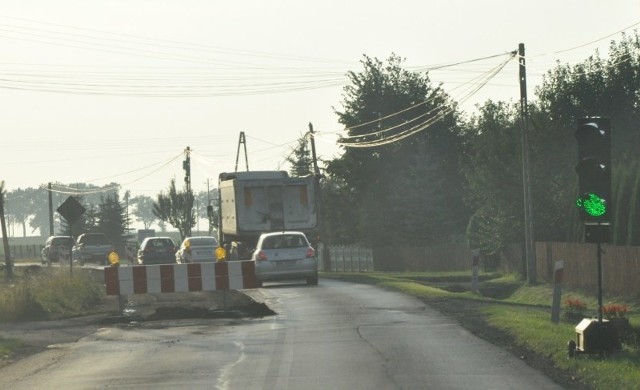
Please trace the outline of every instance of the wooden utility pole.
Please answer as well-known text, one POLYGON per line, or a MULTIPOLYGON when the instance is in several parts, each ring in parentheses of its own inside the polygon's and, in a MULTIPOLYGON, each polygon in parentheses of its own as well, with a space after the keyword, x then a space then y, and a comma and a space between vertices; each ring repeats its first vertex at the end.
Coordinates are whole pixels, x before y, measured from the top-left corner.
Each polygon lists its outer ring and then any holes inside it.
POLYGON ((0 181, 0 221, 1 229, 3 240, 3 245, 5 256, 5 277, 7 281, 13 279, 13 262, 11 258, 10 250, 6 228, 4 209, 4 197, 5 193, 4 186, 4 181, 0 181))
POLYGON ((520 105, 522 129, 522 168, 524 203, 524 224, 525 256, 527 271, 527 283, 532 284, 537 284, 535 243, 533 225, 533 217, 531 191, 530 166, 529 156, 528 133, 528 109, 526 79, 525 49, 523 43, 520 43, 518 48, 519 62, 520 98, 520 105))
POLYGON ((186 205, 185 203, 186 211, 185 209, 186 225, 184 231, 185 237, 190 237, 192 230, 192 210, 193 204, 188 200, 193 199, 191 184, 190 156, 191 149, 188 145, 185 150, 185 159, 183 162, 183 167, 185 171, 185 181, 187 200, 186 205))
POLYGON ((318 207, 318 228, 320 239, 315 241, 323 243, 323 267, 325 272, 330 271, 330 263, 331 265, 329 246, 329 241, 324 228, 324 217, 322 197, 322 192, 320 182, 321 175, 319 169, 316 152, 314 131, 312 123, 309 123, 309 131, 311 148, 315 182, 316 199, 318 207))
POLYGON ((48 184, 48 192, 49 212, 49 224, 50 236, 54 236, 54 230, 53 211, 52 190, 52 184, 50 181, 48 184))

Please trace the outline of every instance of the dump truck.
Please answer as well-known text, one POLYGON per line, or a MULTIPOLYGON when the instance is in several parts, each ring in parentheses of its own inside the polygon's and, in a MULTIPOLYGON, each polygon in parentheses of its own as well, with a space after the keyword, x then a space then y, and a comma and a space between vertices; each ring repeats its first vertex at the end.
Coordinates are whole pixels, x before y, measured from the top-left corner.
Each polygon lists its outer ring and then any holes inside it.
POLYGON ((249 171, 241 172, 220 173, 218 187, 219 195, 219 241, 228 248, 238 248, 239 259, 246 259, 250 257, 260 234, 268 232, 285 231, 303 231, 313 244, 317 235, 319 226, 318 199, 318 185, 316 176, 290 177, 286 171, 249 171))

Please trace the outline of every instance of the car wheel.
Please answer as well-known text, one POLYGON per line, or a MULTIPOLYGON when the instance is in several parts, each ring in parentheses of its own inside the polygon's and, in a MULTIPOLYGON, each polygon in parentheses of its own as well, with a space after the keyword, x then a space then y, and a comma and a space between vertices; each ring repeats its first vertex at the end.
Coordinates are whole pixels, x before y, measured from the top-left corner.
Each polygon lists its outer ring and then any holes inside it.
POLYGON ((306 281, 307 285, 318 285, 318 277, 316 274, 315 276, 307 278, 306 281))

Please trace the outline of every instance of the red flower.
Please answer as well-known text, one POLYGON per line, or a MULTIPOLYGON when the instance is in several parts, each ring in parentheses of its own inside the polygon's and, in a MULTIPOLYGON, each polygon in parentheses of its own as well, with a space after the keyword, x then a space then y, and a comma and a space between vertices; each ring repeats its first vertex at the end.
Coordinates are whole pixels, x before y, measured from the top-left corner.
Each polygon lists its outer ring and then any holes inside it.
POLYGON ((624 318, 629 309, 627 305, 614 304, 610 304, 602 307, 602 313, 605 317, 609 319, 614 318, 624 318))
POLYGON ((587 305, 583 302, 576 298, 577 299, 568 298, 565 303, 566 303, 567 309, 569 311, 579 313, 583 312, 587 309, 587 305))

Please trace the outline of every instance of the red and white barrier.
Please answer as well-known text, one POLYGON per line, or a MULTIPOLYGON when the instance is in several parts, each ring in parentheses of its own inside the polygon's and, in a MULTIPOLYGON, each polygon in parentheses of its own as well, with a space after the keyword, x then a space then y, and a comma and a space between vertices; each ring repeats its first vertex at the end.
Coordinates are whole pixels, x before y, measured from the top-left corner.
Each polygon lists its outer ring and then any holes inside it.
POLYGON ((254 263, 250 261, 235 261, 231 262, 173 264, 120 267, 111 267, 105 268, 106 295, 160 293, 248 289, 257 287, 254 263))

